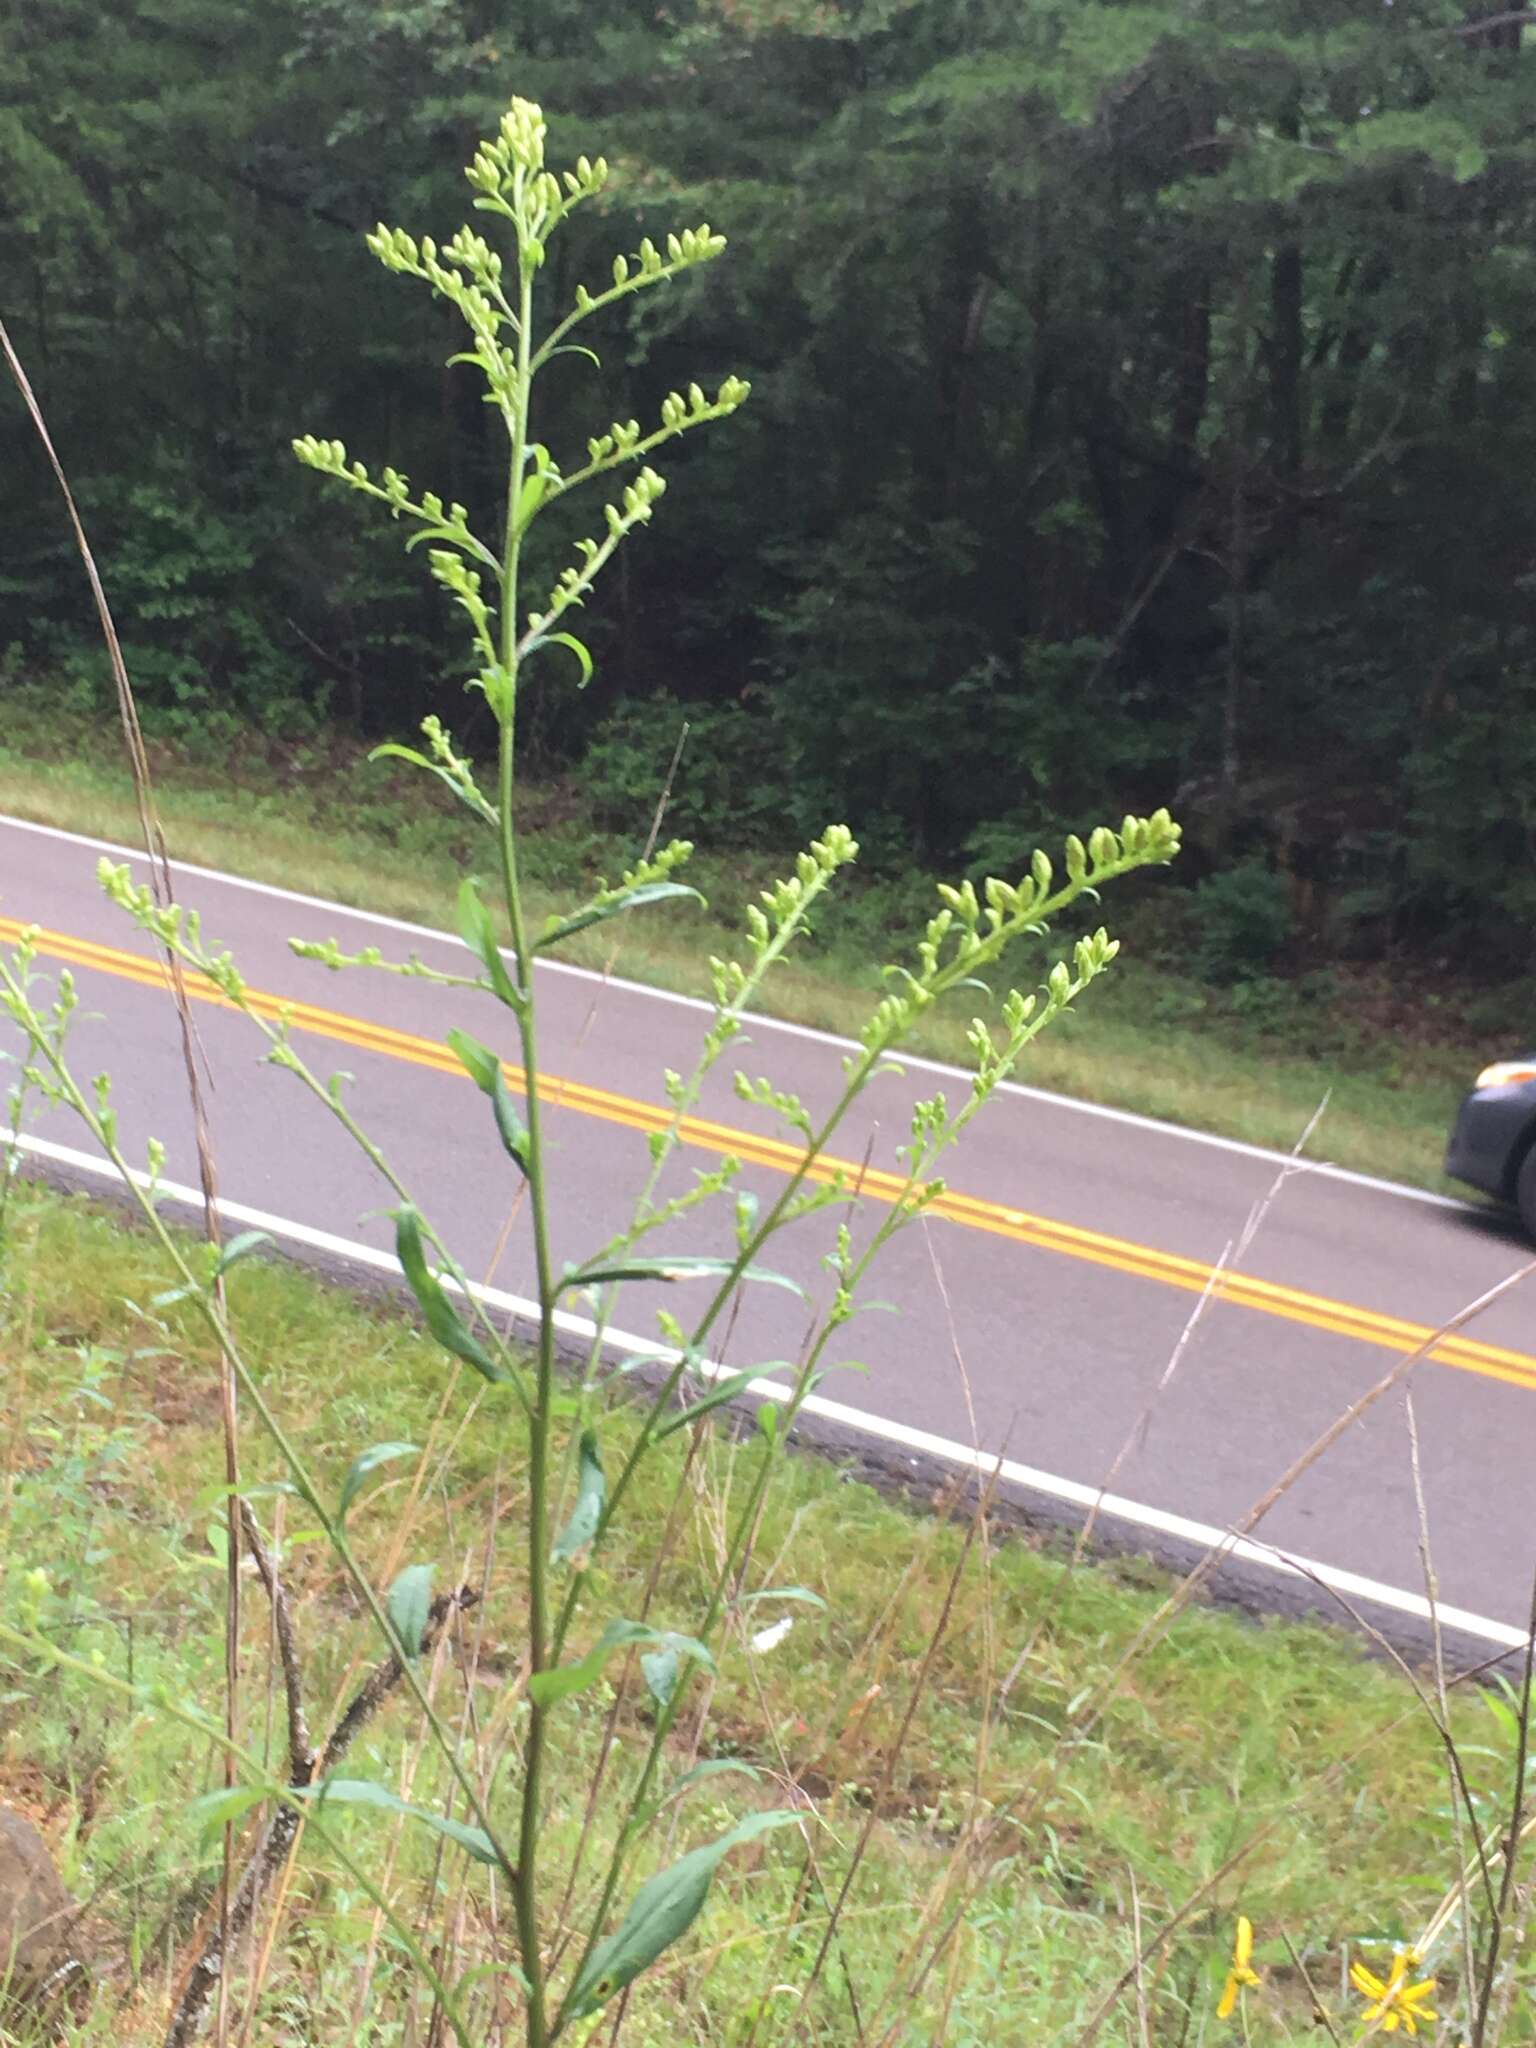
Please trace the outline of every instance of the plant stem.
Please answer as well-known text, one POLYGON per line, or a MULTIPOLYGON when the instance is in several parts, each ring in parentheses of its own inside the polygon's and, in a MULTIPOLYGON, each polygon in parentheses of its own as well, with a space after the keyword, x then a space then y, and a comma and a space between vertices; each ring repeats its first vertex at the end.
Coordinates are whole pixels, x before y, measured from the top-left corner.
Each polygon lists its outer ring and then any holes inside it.
MULTIPOLYGON (((521 1005, 516 1012, 526 1093, 527 1183, 535 1255, 539 1324, 535 1392, 529 1421, 528 1656, 530 1675, 544 1670, 548 1655, 550 1442, 553 1404, 555 1292, 550 1255, 539 1093, 533 968, 519 886, 514 799, 518 653, 517 636, 520 541, 518 507, 526 458, 531 378, 532 260, 520 221, 519 363, 513 416, 501 606, 502 660, 505 676, 500 734, 498 823, 503 887, 521 1005)), ((548 1712, 532 1699, 524 1765, 517 1874, 513 1891, 522 1966, 528 1989, 526 2036, 530 2048, 545 2048, 549 2035, 538 1912, 537 1855, 548 1712)))

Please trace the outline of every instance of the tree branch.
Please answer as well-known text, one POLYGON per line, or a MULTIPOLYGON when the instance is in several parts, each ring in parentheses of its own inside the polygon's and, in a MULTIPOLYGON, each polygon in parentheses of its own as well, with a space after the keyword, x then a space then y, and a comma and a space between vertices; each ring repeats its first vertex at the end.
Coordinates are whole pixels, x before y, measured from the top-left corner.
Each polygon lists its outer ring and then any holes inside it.
MULTIPOLYGON (((222 1976, 225 1956, 251 1921, 270 1880, 283 1865, 296 1838, 302 1816, 296 1804, 285 1802, 269 1818, 234 1890, 225 1923, 213 1932, 187 1979, 165 2035, 164 2048, 189 2048, 201 2027, 206 2008, 222 1976)), ((301 1775, 296 1768, 291 1781, 296 1789, 329 1773, 404 1675, 400 1659, 393 1655, 379 1665, 356 1693, 324 1747, 317 1763, 310 1751, 297 1691, 297 1657, 290 1684, 289 1658, 293 1641, 286 1600, 258 1537, 250 1547, 272 1599, 284 1664, 285 1685, 289 1686, 290 1732, 297 1723, 307 1767, 301 1775)), ((431 1650, 450 1616, 474 1606, 479 1596, 472 1588, 463 1586, 432 1601, 420 1653, 431 1650)), ((249 1520, 245 1534, 253 1537, 249 1520)))

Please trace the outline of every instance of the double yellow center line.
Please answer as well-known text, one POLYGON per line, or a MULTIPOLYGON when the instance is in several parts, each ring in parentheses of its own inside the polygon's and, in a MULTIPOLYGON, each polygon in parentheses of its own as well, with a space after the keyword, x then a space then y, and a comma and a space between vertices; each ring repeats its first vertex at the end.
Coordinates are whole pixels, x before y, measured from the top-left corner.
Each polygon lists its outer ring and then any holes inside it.
MULTIPOLYGON (((1197 1261, 949 1189, 932 1203, 928 1213, 969 1228, 1152 1281, 1195 1295, 1208 1292, 1223 1302, 1404 1354, 1420 1349, 1434 1333, 1425 1325, 1197 1261)), ((249 988, 245 999, 251 1010, 272 1022, 284 1017, 290 1029, 467 1080, 463 1067, 446 1047, 388 1026, 249 988)), ((72 965, 157 989, 168 985, 161 962, 0 916, 0 941, 13 942, 31 928, 39 952, 72 965)), ((664 1131, 673 1123, 670 1109, 569 1079, 543 1076, 540 1095, 549 1104, 646 1133, 664 1131)), ((800 1168, 804 1151, 794 1144, 690 1115, 677 1126, 683 1144, 787 1174, 800 1168)), ((1437 1363, 1536 1389, 1536 1356, 1451 1334, 1429 1353, 1437 1363)), ((871 1199, 894 1203, 906 1184, 900 1175, 825 1156, 814 1163, 809 1177, 825 1183, 840 1175, 871 1199)), ((238 1007, 198 974, 186 976, 191 998, 222 1008, 238 1007)), ((523 1072, 509 1065, 506 1072, 515 1087, 525 1084, 523 1072)))

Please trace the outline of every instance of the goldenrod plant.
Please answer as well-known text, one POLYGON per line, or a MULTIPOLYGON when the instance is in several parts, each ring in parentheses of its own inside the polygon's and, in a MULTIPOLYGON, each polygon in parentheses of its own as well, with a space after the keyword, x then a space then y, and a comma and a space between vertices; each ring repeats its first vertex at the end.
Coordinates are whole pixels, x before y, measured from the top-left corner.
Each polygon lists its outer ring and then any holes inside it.
MULTIPOLYGON (((411 1805, 381 1779, 339 1772, 339 1751, 300 1732, 300 1671, 284 1667, 295 1728, 286 1783, 240 1752, 240 1781, 201 1809, 204 1825, 223 1828, 264 1800, 286 1815, 235 1903, 246 1919, 302 1821, 322 1837, 332 1807, 370 1805, 406 1815, 486 1867, 511 1900, 522 2030, 530 2048, 577 2037, 689 1930, 729 1852, 775 1830, 816 1830, 806 1805, 757 1807, 658 1868, 658 1814, 684 1787, 665 1782, 672 1736, 764 1593, 745 1582, 753 1534, 801 1406, 826 1370, 876 1259, 942 1193, 939 1165, 1036 1037, 1110 965, 1117 946, 1102 928, 1076 941, 1033 993, 986 986, 1018 940, 1038 941, 1062 915, 1120 876, 1173 859, 1180 832, 1164 810, 1067 840, 1060 870, 1041 852, 1019 878, 947 887, 908 959, 891 965, 828 1109, 813 1109, 767 1077, 737 1073, 738 1095, 781 1121, 793 1154, 772 1201, 753 1197, 730 1156, 682 1187, 668 1174, 705 1081, 743 1031, 743 1019, 859 848, 846 826, 831 824, 749 911, 739 957, 711 961, 714 1007, 692 1072, 662 1077, 667 1106, 624 1226, 600 1244, 557 1243, 550 1196, 561 1165, 546 1143, 538 964, 577 932, 617 919, 687 908, 689 843, 668 842, 562 913, 531 925, 521 879, 517 794, 518 702, 531 663, 564 660, 580 688, 594 661, 572 624, 611 562, 657 514, 667 483, 652 462, 671 441, 727 418, 750 396, 740 378, 667 395, 652 425, 631 419, 602 426, 574 456, 538 439, 538 380, 558 357, 592 353, 576 336, 609 310, 720 258, 726 240, 706 223, 640 246, 546 317, 542 289, 549 246, 568 218, 605 189, 601 156, 559 173, 546 164, 544 114, 519 98, 466 172, 486 233, 464 226, 445 243, 380 225, 367 242, 387 271, 422 284, 456 311, 507 447, 505 510, 499 533, 478 534, 466 510, 386 467, 376 474, 337 440, 308 435, 293 444, 301 462, 401 523, 469 627, 471 680, 494 715, 499 744, 492 785, 434 716, 419 747, 381 748, 443 781, 483 831, 490 883, 466 874, 455 907, 467 964, 459 974, 307 937, 294 950, 334 969, 402 972, 485 998, 484 1036, 449 1029, 446 1043, 483 1095, 531 1236, 536 1319, 524 1342, 482 1309, 452 1246, 333 1077, 312 1066, 283 1017, 251 1003, 237 962, 186 912, 104 859, 102 886, 138 925, 251 1019, 274 1062, 361 1146, 390 1192, 399 1269, 444 1356, 504 1392, 526 1481, 522 1606, 481 1619, 506 1645, 526 1709, 514 1760, 489 1783, 468 1767, 423 1674, 423 1649, 452 1616, 422 1559, 378 1585, 348 1531, 348 1512, 373 1473, 410 1446, 360 1446, 339 1498, 327 1498, 243 1355, 217 1283, 256 1241, 188 1251, 156 1206, 157 1150, 145 1175, 123 1153, 107 1080, 82 1085, 65 1058, 61 1015, 38 1010, 18 969, 0 965, 4 1005, 30 1038, 29 1075, 80 1118, 117 1168, 180 1277, 177 1292, 214 1331, 254 1414, 382 1638, 389 1681, 413 1694, 469 1818, 411 1805), (750 1480, 733 1507, 699 1611, 658 1619, 602 1611, 602 1551, 645 1459, 743 1394, 755 1372, 713 1370, 710 1350, 744 1289, 789 1283, 769 1262, 781 1235, 822 1229, 830 1284, 782 1401, 761 1407, 749 1432, 750 1480), (996 1011, 969 1024, 974 1075, 958 1102, 939 1092, 915 1106, 895 1190, 872 1226, 831 1149, 853 1106, 934 1006, 963 1002, 996 1011), (547 1853, 552 1750, 564 1740, 570 1703, 636 1660, 649 1706, 645 1741, 593 1780, 604 1810, 591 1882, 576 1883, 588 1836, 561 1867, 547 1853), (606 1443, 605 1333, 621 1288, 662 1296, 651 1375, 624 1381, 640 1414, 619 1458, 606 1443), (524 556, 529 531, 588 483, 610 492, 555 583, 528 602, 524 556), (648 1251, 654 1232, 725 1205, 729 1249, 692 1256, 648 1251), (557 1362, 557 1317, 576 1299, 589 1305, 594 1329, 585 1371, 557 1362)), ((464 2048, 477 2041, 468 1990, 440 1975, 427 1935, 388 1909, 403 1951, 432 1981, 445 2023, 464 2048)), ((246 1504, 244 1538, 282 1623, 280 1565, 246 1504)), ((201 2011, 193 2004, 170 2034, 189 2039, 201 2011)), ((219 1974, 218 1952, 202 1971, 201 2000, 219 1974)))

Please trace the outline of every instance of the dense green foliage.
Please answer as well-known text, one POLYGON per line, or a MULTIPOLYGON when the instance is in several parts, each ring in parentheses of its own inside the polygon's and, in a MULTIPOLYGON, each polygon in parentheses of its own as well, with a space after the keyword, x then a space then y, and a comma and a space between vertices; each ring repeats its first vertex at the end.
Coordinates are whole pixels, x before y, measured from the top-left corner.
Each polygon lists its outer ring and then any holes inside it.
MULTIPOLYGON (((582 761, 594 803, 635 816, 654 799, 684 715, 692 724, 677 805, 738 837, 785 838, 847 813, 876 861, 961 857, 1004 867, 1034 840, 1118 806, 1178 800, 1201 868, 1245 854, 1260 871, 1231 896, 1227 973, 1301 938, 1335 952, 1453 943, 1517 968, 1536 901, 1536 668, 1531 641, 1536 370, 1524 341, 1536 312, 1536 99, 1513 8, 1480 29, 1456 0, 1143 0, 670 0, 532 0, 512 11, 474 0, 32 1, 0 22, 0 309, 29 365, 101 542, 146 703, 169 730, 289 729, 326 711, 376 733, 406 729, 439 685, 437 617, 385 534, 321 524, 286 449, 296 427, 357 442, 494 524, 497 453, 470 373, 417 367, 452 347, 449 313, 392 288, 361 243, 379 217, 457 225, 466 196, 445 171, 515 90, 560 110, 552 146, 570 157, 600 128, 616 177, 560 253, 556 295, 680 213, 729 225, 734 259, 655 297, 563 367, 537 431, 557 449, 598 412, 645 418, 678 380, 739 370, 755 388, 733 434, 675 456, 695 477, 590 632, 598 676, 576 699, 555 666, 526 698, 526 741, 552 762, 582 761), (676 716, 635 715, 664 694, 676 716)), ((0 641, 11 673, 56 676, 82 709, 100 684, 90 625, 38 461, 22 452, 0 472, 0 641)))

